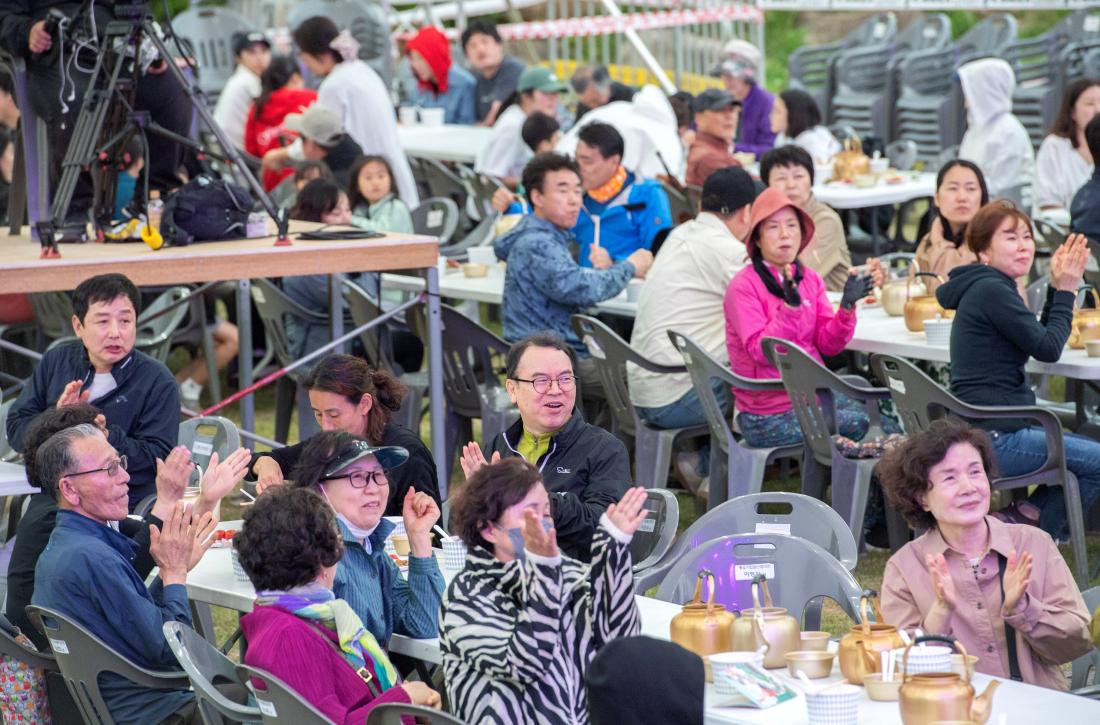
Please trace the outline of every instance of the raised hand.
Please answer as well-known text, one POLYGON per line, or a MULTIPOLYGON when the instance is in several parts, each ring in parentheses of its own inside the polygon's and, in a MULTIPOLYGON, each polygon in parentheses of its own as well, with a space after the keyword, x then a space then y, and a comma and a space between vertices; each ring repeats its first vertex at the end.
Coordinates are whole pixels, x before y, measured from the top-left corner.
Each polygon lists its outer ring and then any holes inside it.
POLYGON ((1087 239, 1083 234, 1071 234, 1062 245, 1057 248, 1051 258, 1050 273, 1051 285, 1060 291, 1076 292, 1083 279, 1083 274, 1090 254, 1087 239))
POLYGON ((589 259, 594 269, 606 269, 611 267, 613 263, 609 254, 604 247, 592 245, 590 249, 589 259))
POLYGON ((507 211, 517 197, 515 193, 501 186, 494 192, 490 202, 492 207, 497 211, 503 213, 507 211))
POLYGON ((956 603, 956 596, 955 587, 949 571, 945 558, 942 554, 926 556, 926 564, 937 600, 937 602, 953 610, 956 603))
POLYGON ((192 571, 215 541, 213 534, 219 522, 212 512, 205 512, 193 526, 194 534, 194 541, 188 566, 188 571, 192 571))
POLYGON ((418 492, 410 485, 403 501, 402 514, 406 533, 408 537, 412 555, 419 557, 432 556, 430 532, 440 517, 440 510, 434 499, 426 493, 418 492))
POLYGON ((91 390, 81 392, 82 380, 73 380, 67 384, 58 399, 56 405, 57 409, 70 405, 85 403, 90 399, 91 390))
POLYGON ((848 310, 852 310, 858 302, 869 295, 873 287, 873 281, 871 275, 849 275, 844 285, 840 304, 841 308, 848 310))
POLYGON ((1009 554, 1004 576, 1004 603, 1003 607, 1005 613, 1013 613, 1026 591, 1029 584, 1033 561, 1032 556, 1028 551, 1018 555, 1014 548, 1009 554))
POLYGON ((524 512, 523 538, 525 550, 540 556, 551 558, 558 556, 558 549, 556 541, 556 529, 544 529, 542 518, 529 509, 524 512))
POLYGON ((173 507, 182 499, 191 475, 195 469, 195 465, 191 460, 191 453, 186 446, 175 446, 164 460, 156 458, 157 472, 155 481, 157 498, 151 513, 163 521, 171 515, 173 507))
POLYGON ((886 272, 881 262, 878 258, 869 258, 866 263, 875 287, 882 289, 887 277, 886 272))
POLYGON ((465 445, 461 452, 460 461, 464 474, 465 478, 468 479, 478 470, 484 465, 491 464, 497 464, 500 460, 500 452, 494 452, 489 461, 486 460, 480 446, 475 442, 471 442, 465 445))
POLYGON ((185 507, 182 502, 177 502, 161 528, 150 524, 150 553, 160 570, 160 577, 164 585, 185 584, 195 538, 191 522, 191 512, 189 507, 185 507))
POLYGON ((196 506, 195 516, 197 517, 209 511, 213 511, 222 498, 228 494, 246 475, 251 457, 250 451, 242 447, 227 456, 224 461, 219 461, 218 453, 212 454, 206 471, 202 479, 202 489, 199 502, 196 506))
POLYGON ((280 466, 274 459, 269 456, 263 456, 257 459, 252 471, 257 475, 257 493, 261 494, 271 486, 275 486, 282 485, 285 481, 283 472, 280 466))
POLYGON ((625 534, 632 535, 636 532, 642 521, 646 518, 648 511, 644 507, 647 496, 644 487, 633 487, 626 492, 618 503, 611 504, 607 510, 607 514, 612 524, 625 534))

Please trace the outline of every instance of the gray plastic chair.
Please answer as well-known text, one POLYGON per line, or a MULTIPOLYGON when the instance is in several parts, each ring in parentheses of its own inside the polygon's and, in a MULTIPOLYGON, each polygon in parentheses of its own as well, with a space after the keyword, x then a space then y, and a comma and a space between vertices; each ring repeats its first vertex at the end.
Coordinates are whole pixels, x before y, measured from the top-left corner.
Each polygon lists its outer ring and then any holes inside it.
MULTIPOLYGON (((775 338, 765 337, 762 342, 763 351, 779 371, 803 433, 805 449, 802 482, 803 493, 824 500, 826 469, 831 469, 831 505, 847 522, 857 542, 862 542, 865 512, 874 468, 878 459, 850 459, 840 455, 832 438, 837 432, 834 411, 835 395, 839 393, 864 404, 870 421, 866 437, 871 438, 884 435, 880 423, 879 401, 889 399, 890 390, 873 387, 863 379, 853 376, 839 377, 820 364, 795 344, 775 338)), ((903 545, 906 533, 891 526, 891 549, 896 550, 903 545)), ((895 523, 899 522, 896 517, 889 517, 895 523)))
MULTIPOLYGON (((383 323, 360 334, 360 340, 364 348, 366 359, 373 368, 385 370, 396 376, 409 389, 400 409, 394 416, 395 421, 412 431, 418 431, 423 408, 423 399, 429 387, 427 371, 405 373, 395 361, 388 323, 383 323)), ((360 286, 349 280, 343 280, 345 301, 354 326, 359 327, 380 316, 383 312, 376 301, 360 286)))
POLYGON ((599 320, 585 315, 572 315, 571 320, 573 327, 595 361, 607 402, 613 414, 613 432, 624 434, 633 439, 635 464, 634 479, 636 485, 648 488, 666 488, 675 443, 678 439, 705 436, 710 432, 706 425, 679 428, 661 429, 653 427, 640 417, 630 398, 626 367, 629 363, 654 373, 685 373, 687 368, 680 366, 665 366, 654 363, 640 355, 624 340, 599 320))
POLYGON ((734 436, 731 425, 712 386, 712 381, 716 379, 731 387, 748 390, 782 390, 781 380, 752 380, 739 376, 717 361, 690 338, 674 331, 669 331, 670 340, 683 357, 695 390, 700 399, 711 433, 710 483, 707 509, 714 509, 726 500, 761 491, 766 466, 782 458, 800 458, 803 453, 803 445, 784 446, 772 448, 752 448, 734 436), (724 488, 720 483, 724 478, 726 482, 724 488))
POLYGON ((1083 510, 1076 476, 1066 469, 1063 432, 1058 416, 1049 410, 1036 406, 1005 407, 975 406, 965 403, 948 392, 908 361, 892 356, 875 354, 871 358, 871 367, 876 377, 886 383, 905 431, 911 435, 925 430, 932 421, 952 415, 971 420, 1024 419, 1043 428, 1046 436, 1048 458, 1039 469, 1024 475, 994 479, 991 484, 995 490, 1009 490, 1041 485, 1061 487, 1064 495, 1070 535, 1070 545, 1074 555, 1074 571, 1079 587, 1088 581, 1083 510))
POLYGON ((707 569, 715 575, 715 602, 737 611, 753 607, 751 592, 752 574, 766 572, 770 592, 776 606, 784 607, 802 623, 803 629, 820 630, 820 601, 823 596, 833 599, 853 621, 860 622, 859 607, 862 589, 851 573, 833 556, 816 544, 798 537, 779 534, 734 534, 707 541, 681 557, 665 576, 656 594, 656 599, 681 604, 691 600, 698 573, 707 569))
MULTIPOLYGON (((486 446, 519 418, 518 409, 512 403, 493 366, 493 355, 506 355, 511 345, 449 305, 441 305, 442 347, 444 392, 447 408, 445 427, 446 462, 436 462, 446 466, 446 474, 449 481, 459 447, 473 440, 472 420, 479 418, 482 422, 482 443, 486 446)), ((408 310, 407 318, 411 329, 427 344, 427 326, 423 305, 416 305, 408 310)))
MULTIPOLYGON (((253 301, 260 316, 269 342, 274 350, 276 360, 280 366, 286 366, 295 361, 290 352, 290 343, 286 330, 286 316, 295 316, 305 323, 329 326, 330 320, 329 316, 312 311, 300 305, 289 297, 272 281, 262 278, 252 279, 251 293, 253 301)), ((285 443, 289 434, 290 416, 296 402, 298 409, 299 435, 303 440, 316 426, 304 387, 307 371, 298 369, 279 379, 276 390, 276 417, 274 438, 281 443, 285 443)))
POLYGON ((179 330, 190 309, 187 303, 180 303, 166 312, 161 313, 173 303, 177 303, 192 292, 187 286, 176 286, 170 288, 161 294, 138 315, 135 348, 163 363, 167 361, 174 333, 179 330))
POLYGON ((416 717, 417 721, 431 725, 464 725, 464 722, 453 716, 439 710, 413 705, 397 703, 386 703, 373 707, 365 725, 403 725, 402 716, 416 717))
MULTIPOLYGON (((1093 678, 1093 685, 1100 685, 1100 650, 1094 647, 1092 651, 1074 660, 1072 664, 1070 690, 1078 690, 1088 685, 1090 673, 1093 678)), ((1096 586, 1082 592, 1083 599, 1090 615, 1094 613, 1100 605, 1100 586, 1096 586)))
POLYGON ((196 64, 200 70, 198 85, 211 100, 215 99, 235 70, 236 63, 232 41, 233 35, 238 32, 253 32, 258 29, 236 12, 222 7, 196 7, 184 11, 172 19, 172 25, 178 37, 191 45, 196 64))
POLYGON ((446 197, 434 196, 423 201, 415 208, 411 212, 413 227, 415 234, 437 237, 441 247, 449 244, 458 228, 461 214, 458 206, 454 200, 446 197))
POLYGON ((73 311, 71 300, 68 294, 63 292, 30 293, 30 303, 35 316, 35 321, 39 337, 38 341, 39 349, 45 349, 50 342, 61 339, 71 337, 73 333, 72 321, 73 311))
MULTIPOLYGON (((241 437, 237 426, 229 419, 218 416, 204 416, 186 420, 180 424, 177 444, 187 447, 192 453, 191 460, 205 471, 214 452, 218 453, 220 461, 224 461, 227 456, 241 447, 241 437)), ((198 475, 196 470, 194 477, 198 475)))
POLYGON ((251 688, 258 704, 263 724, 268 725, 334 725, 336 724, 299 695, 288 685, 273 675, 263 670, 245 665, 238 665, 235 670, 240 681, 251 688))
POLYGON ((713 539, 733 533, 756 533, 758 526, 784 527, 789 534, 813 542, 831 554, 848 570, 854 572, 858 558, 856 542, 846 522, 831 508, 819 500, 802 494, 787 492, 764 492, 742 496, 726 502, 705 514, 690 525, 660 560, 635 576, 635 591, 640 594, 657 585, 676 562, 690 551, 713 539), (783 506, 790 508, 786 513, 763 513, 760 509, 766 504, 772 509, 783 506))
POLYGON ((420 161, 424 178, 432 197, 448 198, 455 202, 460 212, 460 226, 465 226, 469 221, 464 212, 471 192, 460 170, 456 172, 443 162, 429 158, 422 158, 420 161))
POLYGON ((27 605, 27 614, 34 625, 53 643, 54 655, 61 674, 86 724, 115 725, 99 688, 99 676, 103 673, 116 674, 139 686, 151 689, 187 690, 191 686, 185 672, 169 672, 148 670, 129 661, 79 624, 57 611, 34 605, 27 605))
POLYGON ((635 574, 644 571, 665 558, 675 538, 679 523, 679 506, 677 497, 670 490, 649 488, 647 492, 647 499, 644 505, 649 512, 629 544, 635 574))
POLYGON ((668 198, 673 224, 678 225, 695 218, 699 212, 699 208, 688 195, 665 180, 661 180, 661 186, 668 198))
POLYGON ((164 622, 163 633, 173 653, 186 673, 195 692, 199 712, 205 725, 225 725, 229 723, 257 722, 262 718, 259 708, 239 704, 226 697, 216 686, 239 682, 234 663, 186 624, 175 621, 164 622))
POLYGON ((16 399, 14 397, 0 403, 0 461, 7 461, 12 460, 19 455, 11 448, 6 431, 6 418, 16 399))
POLYGON ((51 652, 40 652, 26 648, 7 632, 15 627, 0 613, 3 623, 0 627, 0 656, 8 656, 33 668, 43 671, 46 675, 46 685, 50 711, 54 722, 63 723, 75 721, 80 715, 63 679, 56 659, 51 652))
POLYGON ((393 81, 393 49, 386 9, 389 3, 368 2, 361 0, 308 0, 293 3, 287 18, 287 25, 292 31, 305 20, 315 16, 326 16, 333 20, 339 29, 347 28, 356 41, 360 44, 358 57, 372 67, 381 77, 388 88, 393 81))

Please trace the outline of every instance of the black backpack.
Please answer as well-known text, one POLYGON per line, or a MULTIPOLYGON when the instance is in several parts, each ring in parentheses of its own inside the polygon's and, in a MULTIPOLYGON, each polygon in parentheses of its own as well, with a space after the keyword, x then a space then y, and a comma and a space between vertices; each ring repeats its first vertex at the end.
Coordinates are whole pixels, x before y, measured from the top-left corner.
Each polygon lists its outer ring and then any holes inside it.
POLYGON ((168 197, 162 215, 160 231, 166 245, 184 246, 194 242, 237 239, 245 238, 248 219, 255 205, 247 188, 201 174, 185 184, 168 197))

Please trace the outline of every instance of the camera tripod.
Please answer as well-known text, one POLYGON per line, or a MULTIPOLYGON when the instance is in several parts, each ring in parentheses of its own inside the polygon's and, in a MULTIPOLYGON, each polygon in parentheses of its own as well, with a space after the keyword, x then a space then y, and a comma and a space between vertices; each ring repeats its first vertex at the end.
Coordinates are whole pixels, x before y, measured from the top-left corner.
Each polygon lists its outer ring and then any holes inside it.
MULTIPOLYGON (((92 172, 94 195, 93 205, 97 238, 102 239, 105 226, 110 223, 114 204, 114 185, 109 183, 121 162, 127 141, 136 134, 146 139, 146 133, 153 133, 192 149, 202 158, 209 156, 227 161, 247 184, 277 226, 278 244, 289 244, 287 212, 277 209, 236 148, 213 118, 201 89, 191 83, 173 59, 163 39, 157 34, 145 3, 120 3, 115 6, 115 19, 106 26, 100 52, 86 90, 69 145, 62 162, 62 171, 48 219, 39 221, 36 226, 44 258, 60 258, 57 246, 58 229, 63 228, 80 175, 86 169, 92 172), (154 122, 148 112, 134 110, 143 37, 151 42, 170 72, 183 88, 190 106, 216 138, 222 150, 221 154, 212 153, 197 141, 175 133, 154 122)), ((145 158, 148 167, 148 146, 145 142, 145 158)))

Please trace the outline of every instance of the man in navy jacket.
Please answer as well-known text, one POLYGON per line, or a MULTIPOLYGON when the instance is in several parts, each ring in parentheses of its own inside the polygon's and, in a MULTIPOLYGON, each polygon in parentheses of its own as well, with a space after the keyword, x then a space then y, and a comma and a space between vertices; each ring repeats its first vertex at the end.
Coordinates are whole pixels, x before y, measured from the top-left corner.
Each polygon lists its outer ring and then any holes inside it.
POLYGON ((155 490, 156 458, 164 459, 177 441, 180 410, 178 389, 172 374, 165 365, 134 349, 139 292, 133 283, 122 274, 104 274, 84 280, 73 293, 73 329, 80 341, 61 344, 48 351, 37 366, 31 379, 9 412, 6 425, 10 445, 16 450, 22 450, 24 434, 30 422, 40 413, 50 407, 85 402, 95 405, 106 417, 109 443, 129 459, 129 509, 155 490))

